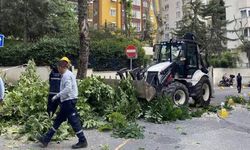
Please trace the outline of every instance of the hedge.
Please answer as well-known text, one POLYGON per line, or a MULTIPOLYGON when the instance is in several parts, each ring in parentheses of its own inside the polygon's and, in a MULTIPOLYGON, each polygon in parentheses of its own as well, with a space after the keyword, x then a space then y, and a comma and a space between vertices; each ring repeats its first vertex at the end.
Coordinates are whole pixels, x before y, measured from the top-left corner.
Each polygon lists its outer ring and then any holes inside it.
POLYGON ((134 40, 129 40, 122 38, 118 38, 120 39, 115 39, 111 40, 107 39, 96 41, 91 42, 90 64, 90 66, 97 70, 117 70, 125 67, 129 67, 129 61, 125 55, 125 49, 127 45, 132 44, 136 46, 138 51, 138 59, 135 59, 133 65, 135 67, 143 65, 147 63, 147 59, 145 57, 145 53, 141 45, 138 41, 134 40))
MULTIPOLYGON (((6 45, 4 48, 0 48, 0 65, 5 66, 13 66, 20 65, 26 63, 29 59, 34 59, 37 64, 41 66, 48 65, 55 62, 63 56, 67 56, 73 61, 73 65, 77 66, 78 51, 79 47, 79 43, 77 38, 57 38, 45 37, 34 43, 27 43, 27 44, 17 41, 10 40, 6 40, 6 45)), ((129 67, 129 61, 126 57, 124 51, 127 45, 132 44, 136 45, 138 49, 139 53, 138 58, 134 62, 134 67, 143 65, 147 63, 147 59, 145 58, 145 54, 139 41, 133 40, 129 40, 125 38, 109 38, 111 39, 95 40, 90 40, 90 53, 89 66, 95 70, 118 70, 125 67, 129 67)))

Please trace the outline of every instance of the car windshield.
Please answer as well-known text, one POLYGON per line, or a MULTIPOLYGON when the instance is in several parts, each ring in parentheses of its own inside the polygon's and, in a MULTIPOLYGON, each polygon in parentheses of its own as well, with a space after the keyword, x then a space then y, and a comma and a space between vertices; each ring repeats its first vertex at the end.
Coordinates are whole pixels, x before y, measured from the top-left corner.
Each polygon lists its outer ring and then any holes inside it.
POLYGON ((180 44, 176 45, 178 44, 173 45, 167 44, 165 44, 161 46, 159 59, 161 59, 158 61, 162 62, 167 61, 176 61, 179 57, 181 52, 182 46, 180 44))

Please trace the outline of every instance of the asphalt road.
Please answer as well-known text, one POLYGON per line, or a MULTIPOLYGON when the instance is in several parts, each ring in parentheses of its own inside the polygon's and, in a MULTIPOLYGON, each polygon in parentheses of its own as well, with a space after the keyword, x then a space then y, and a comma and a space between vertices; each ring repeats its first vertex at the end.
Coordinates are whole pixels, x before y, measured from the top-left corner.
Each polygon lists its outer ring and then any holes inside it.
POLYGON ((214 105, 220 105, 221 102, 225 101, 225 97, 231 95, 242 95, 247 99, 249 99, 248 96, 250 92, 250 88, 248 87, 246 87, 242 88, 242 90, 240 94, 238 94, 238 92, 235 86, 233 87, 225 87, 227 88, 216 87, 214 88, 215 94, 214 92, 214 97, 211 101, 211 104, 214 105))
MULTIPOLYGON (((200 118, 194 118, 190 120, 180 121, 163 124, 155 124, 142 121, 138 121, 139 124, 145 127, 145 138, 141 140, 112 138, 109 133, 101 133, 95 130, 90 130, 84 131, 89 142, 89 146, 86 150, 136 150, 250 150, 250 112, 242 106, 237 106, 230 114, 226 120, 218 118, 216 114, 207 114, 200 118)), ((34 142, 24 143, 20 141, 7 140, 0 136, 0 149, 3 150, 11 149, 22 150, 33 150, 40 149, 39 144, 34 142)), ((212 101, 212 105, 217 105, 224 100, 224 96, 237 94, 236 88, 227 88, 223 89, 219 88, 215 88, 215 97, 212 101)), ((76 138, 69 139, 71 140, 64 141, 59 144, 55 143, 51 143, 46 149, 55 149, 59 150, 64 149, 70 149, 70 146, 76 142, 76 138)), ((250 89, 243 89, 244 96, 247 96, 250 89)))

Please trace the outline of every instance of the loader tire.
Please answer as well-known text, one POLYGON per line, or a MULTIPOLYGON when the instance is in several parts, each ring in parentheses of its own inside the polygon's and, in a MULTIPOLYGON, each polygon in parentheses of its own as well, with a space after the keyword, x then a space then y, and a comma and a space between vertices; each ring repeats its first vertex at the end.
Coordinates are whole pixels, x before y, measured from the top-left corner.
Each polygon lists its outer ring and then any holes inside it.
POLYGON ((166 96, 170 97, 173 101, 173 103, 177 106, 184 106, 188 104, 189 99, 189 95, 187 87, 183 84, 179 82, 174 82, 169 85, 167 86, 169 87, 164 87, 162 90, 162 96, 166 96))
POLYGON ((194 90, 193 92, 196 93, 196 96, 192 97, 196 104, 200 104, 202 106, 208 106, 210 104, 211 98, 211 87, 209 79, 206 77, 202 77, 200 81, 195 85, 194 90))

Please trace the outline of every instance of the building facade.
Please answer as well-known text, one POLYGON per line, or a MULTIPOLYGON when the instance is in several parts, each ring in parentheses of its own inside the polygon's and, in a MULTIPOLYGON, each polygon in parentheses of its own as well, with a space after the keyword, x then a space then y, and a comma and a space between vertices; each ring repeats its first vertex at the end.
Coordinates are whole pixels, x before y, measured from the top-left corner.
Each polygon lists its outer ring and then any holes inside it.
MULTIPOLYGON (((124 6, 122 6, 121 0, 94 0, 93 3, 93 25, 95 29, 100 29, 104 27, 108 27, 120 29, 124 30, 125 28, 125 15, 124 6)), ((157 29, 157 23, 154 8, 158 7, 158 0, 133 0, 132 4, 131 19, 131 25, 135 30, 135 31, 139 33, 145 29, 146 15, 147 12, 149 12, 150 19, 154 29, 157 29)))
POLYGON ((172 32, 177 28, 178 24, 178 22, 182 19, 183 15, 183 1, 181 0, 162 0, 161 11, 162 9, 162 22, 163 24, 162 29, 163 33, 162 36, 162 40, 165 41, 171 39, 173 37, 172 32))
POLYGON ((94 0, 93 3, 93 25, 95 29, 99 29, 105 27, 105 26, 109 26, 115 28, 121 28, 121 22, 122 24, 121 17, 121 12, 122 14, 121 7, 122 9, 121 4, 119 0, 94 0))
MULTIPOLYGON (((91 28, 93 25, 93 0, 89 0, 88 3, 88 23, 91 28)), ((70 2, 73 6, 74 11, 77 15, 78 11, 78 4, 77 0, 68 0, 68 2, 70 2)))
MULTIPOLYGON (((162 28, 163 33, 161 39, 164 40, 168 40, 172 38, 173 38, 174 35, 171 33, 173 33, 175 29, 177 29, 179 25, 179 21, 181 21, 185 12, 184 13, 183 7, 191 0, 161 0, 161 4, 162 20, 163 25, 162 28)), ((209 0, 202 0, 202 2, 206 4, 209 0)))
MULTIPOLYGON (((227 7, 226 10, 226 19, 229 21, 231 21, 231 23, 227 25, 227 29, 228 31, 232 31, 234 30, 239 32, 229 32, 227 33, 227 37, 231 39, 238 39, 240 35, 245 40, 250 40, 250 0, 225 0, 225 3, 227 7)), ((228 41, 227 44, 227 48, 232 49, 238 48, 242 44, 241 40, 238 40, 234 41, 228 41)))

